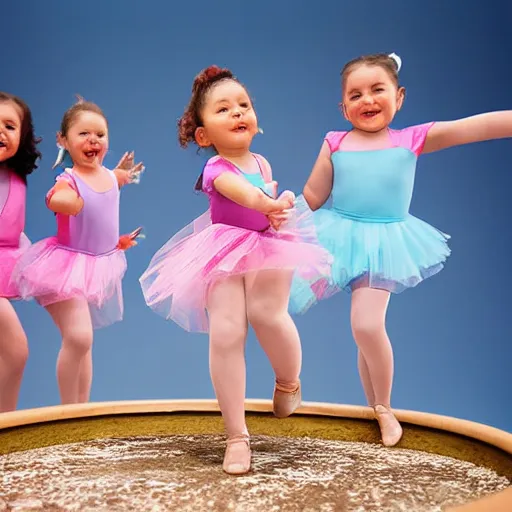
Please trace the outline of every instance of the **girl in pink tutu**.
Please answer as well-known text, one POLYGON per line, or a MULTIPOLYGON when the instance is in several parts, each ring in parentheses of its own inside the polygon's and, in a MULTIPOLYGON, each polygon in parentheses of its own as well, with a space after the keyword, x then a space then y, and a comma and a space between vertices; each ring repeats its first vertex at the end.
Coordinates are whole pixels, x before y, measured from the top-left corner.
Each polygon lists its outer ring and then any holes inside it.
POLYGON ((36 148, 41 139, 35 139, 31 113, 24 101, 13 95, 0 91, 0 412, 12 411, 16 409, 20 386, 28 354, 27 337, 10 300, 19 298, 19 292, 15 284, 10 282, 12 271, 21 254, 31 244, 23 232, 25 224, 26 196, 27 176, 37 168, 36 161, 42 156, 36 148))
POLYGON ((242 474, 250 471, 251 453, 244 411, 246 376, 244 351, 249 322, 252 326, 275 371, 274 414, 278 417, 288 417, 300 404, 301 347, 298 332, 287 310, 292 276, 297 273, 311 282, 321 281, 329 274, 330 253, 316 245, 311 213, 304 202, 294 204, 294 195, 286 190, 277 198, 277 184, 272 181, 271 169, 265 158, 250 151, 251 142, 258 131, 257 119, 247 92, 229 70, 211 66, 200 73, 194 80, 191 100, 179 122, 179 141, 184 148, 192 141, 202 148, 212 148, 217 155, 209 159, 196 185, 208 196, 211 209, 177 234, 158 251, 140 280, 147 304, 188 331, 209 332, 211 378, 224 420, 228 438, 223 468, 229 474, 242 474), (289 209, 293 219, 287 231, 279 232, 271 227, 268 216, 274 213, 276 229, 289 209))
POLYGON ((142 169, 142 163, 126 171, 127 163, 131 164, 132 155, 125 155, 114 172, 101 165, 108 148, 108 128, 106 119, 100 108, 92 103, 80 100, 64 114, 57 142, 69 155, 74 165, 57 177, 56 183, 48 193, 46 199, 48 208, 56 213, 57 235, 43 240, 31 246, 18 261, 12 277, 24 299, 35 298, 51 315, 62 336, 62 344, 57 363, 57 376, 62 404, 85 402, 89 399, 92 377, 92 353, 93 329, 105 326, 121 319, 123 314, 122 281, 127 266, 124 250, 134 245, 140 230, 119 238, 119 207, 120 187, 130 182, 142 169))

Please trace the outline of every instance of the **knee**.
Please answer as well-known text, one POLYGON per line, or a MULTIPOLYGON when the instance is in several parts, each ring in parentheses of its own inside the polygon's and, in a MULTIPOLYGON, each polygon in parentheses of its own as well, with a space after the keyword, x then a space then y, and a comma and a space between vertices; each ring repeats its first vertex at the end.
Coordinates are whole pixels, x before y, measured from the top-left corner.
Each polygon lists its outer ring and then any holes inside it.
POLYGON ((247 326, 245 321, 228 316, 221 317, 210 318, 210 348, 217 353, 228 353, 239 348, 244 346, 245 339, 247 334, 247 326))
POLYGON ((4 360, 7 364, 11 372, 16 373, 23 372, 27 362, 29 353, 27 339, 25 333, 21 333, 7 343, 7 349, 4 349, 2 355, 4 360))
POLYGON ((357 339, 366 338, 371 338, 377 336, 385 331, 385 324, 383 319, 370 315, 353 314, 351 317, 351 324, 353 336, 357 339))
POLYGON ((249 323, 255 328, 262 326, 271 327, 277 324, 283 316, 287 314, 287 311, 282 308, 276 307, 276 304, 269 300, 260 299, 258 300, 253 300, 248 302, 247 309, 247 315, 249 323))
POLYGON ((63 335, 63 344, 79 354, 84 355, 91 349, 93 341, 93 334, 92 330, 88 329, 82 329, 78 330, 73 330, 68 332, 63 335))

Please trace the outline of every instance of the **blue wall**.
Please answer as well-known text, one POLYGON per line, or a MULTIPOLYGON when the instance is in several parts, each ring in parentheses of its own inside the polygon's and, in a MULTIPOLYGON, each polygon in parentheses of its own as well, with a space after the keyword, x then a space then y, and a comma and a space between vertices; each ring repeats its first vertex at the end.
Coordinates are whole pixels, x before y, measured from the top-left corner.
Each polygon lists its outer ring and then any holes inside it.
MULTIPOLYGON (((110 122, 111 151, 106 165, 114 165, 125 150, 134 149, 148 168, 141 185, 123 191, 121 224, 125 232, 142 223, 149 238, 128 254, 129 268, 125 281, 126 320, 96 334, 94 351, 95 371, 92 395, 94 401, 161 398, 213 398, 208 371, 207 336, 187 334, 146 309, 137 280, 155 251, 176 231, 206 209, 206 199, 191 192, 202 162, 193 149, 182 151, 176 141, 176 122, 187 102, 194 75, 211 63, 231 67, 250 90, 265 134, 256 139, 254 149, 269 158, 281 186, 300 191, 313 165, 325 131, 348 128, 338 111, 340 69, 346 61, 362 53, 396 51, 403 59, 402 82, 408 89, 406 104, 395 120, 394 128, 434 120, 448 120, 486 111, 510 108, 510 2, 465 1, 463 8, 455 2, 432 1, 425 4, 398 0, 365 2, 266 0, 246 4, 237 0, 182 2, 111 0, 100 3, 9 1, 2 9, 4 49, 2 56, 0 88, 22 96, 32 107, 38 133, 44 137, 42 166, 30 179, 27 232, 32 241, 54 234, 54 217, 44 206, 44 194, 53 182, 51 167, 56 152, 55 137, 62 115, 78 93, 102 106, 110 122)), ((510 167, 510 139, 453 149, 420 158, 412 213, 450 234, 453 253, 444 271, 415 289, 392 298, 387 321, 396 356, 394 406, 461 417, 512 430, 510 361, 512 354, 510 253, 511 248, 509 201, 512 182, 510 167)), ((355 346, 350 333, 348 295, 340 294, 297 319, 304 346, 304 399, 359 404, 365 401, 357 375, 355 346)), ((61 339, 46 312, 34 303, 16 305, 28 334, 31 352, 19 404, 23 408, 59 403, 54 366, 61 339)), ((270 398, 273 384, 271 369, 252 333, 248 345, 248 397, 270 398)))

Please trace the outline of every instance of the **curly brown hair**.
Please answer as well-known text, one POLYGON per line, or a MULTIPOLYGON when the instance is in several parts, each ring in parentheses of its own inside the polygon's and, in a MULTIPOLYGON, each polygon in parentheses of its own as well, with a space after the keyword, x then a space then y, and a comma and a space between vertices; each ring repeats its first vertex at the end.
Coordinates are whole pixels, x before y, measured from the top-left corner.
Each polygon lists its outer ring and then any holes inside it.
POLYGON ((204 107, 206 95, 214 85, 226 80, 231 80, 240 83, 239 81, 229 69, 223 68, 213 65, 204 69, 195 77, 192 88, 192 96, 182 116, 178 121, 178 139, 181 147, 186 148, 190 142, 195 143, 195 133, 197 128, 203 125, 201 114, 204 107))
POLYGON ((15 155, 5 161, 5 165, 24 180, 26 182, 27 176, 33 172, 38 167, 36 163, 41 157, 41 152, 37 149, 37 145, 42 141, 41 137, 35 137, 32 115, 28 106, 21 98, 9 93, 0 91, 0 102, 3 103, 11 102, 21 110, 22 118, 22 122, 19 148, 15 155))
POLYGON ((400 87, 398 73, 398 64, 393 58, 386 54, 382 53, 377 54, 363 55, 348 62, 341 71, 342 91, 345 86, 346 82, 348 76, 353 69, 362 65, 373 66, 378 66, 384 69, 389 75, 396 85, 398 87, 400 87))

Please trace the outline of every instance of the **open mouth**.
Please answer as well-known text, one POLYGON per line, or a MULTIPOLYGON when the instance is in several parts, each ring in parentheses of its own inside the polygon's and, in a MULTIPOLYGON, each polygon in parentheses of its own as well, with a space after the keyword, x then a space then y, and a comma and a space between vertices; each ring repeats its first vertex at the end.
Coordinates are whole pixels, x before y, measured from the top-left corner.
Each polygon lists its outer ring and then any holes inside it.
POLYGON ((247 126, 244 124, 239 124, 231 131, 233 131, 237 133, 242 133, 246 131, 247 131, 247 126))
POLYGON ((84 152, 84 155, 88 158, 94 158, 98 155, 99 151, 94 150, 92 151, 88 151, 84 152))
POLYGON ((378 110, 370 110, 372 111, 367 111, 362 113, 362 116, 366 118, 372 118, 379 114, 381 112, 378 110))
POLYGON ((6 147, 6 144, 5 143, 0 141, 0 148, 6 147))

